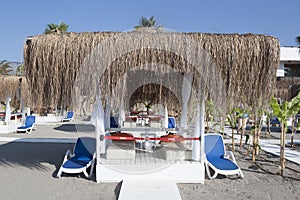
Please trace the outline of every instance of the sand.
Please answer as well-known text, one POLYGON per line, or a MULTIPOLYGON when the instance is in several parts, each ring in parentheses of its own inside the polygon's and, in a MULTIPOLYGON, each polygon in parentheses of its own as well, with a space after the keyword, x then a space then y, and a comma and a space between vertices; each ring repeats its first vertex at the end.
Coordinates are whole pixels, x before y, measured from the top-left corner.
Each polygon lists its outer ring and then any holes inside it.
MULTIPOLYGON (((91 180, 86 179, 83 175, 69 175, 63 174, 62 178, 56 178, 55 175, 62 162, 63 157, 67 149, 72 149, 74 144, 64 143, 43 143, 1 142, 0 147, 0 199, 106 199, 116 199, 122 183, 95 183, 95 173, 91 180)), ((243 171, 245 178, 228 177, 220 176, 213 180, 206 179, 204 184, 178 184, 178 186, 182 199, 251 199, 300 199, 300 166, 288 161, 283 176, 276 175, 279 158, 261 151, 256 163, 253 163, 247 155, 246 148, 237 148, 235 155, 238 163, 243 171)), ((7 137, 35 137, 39 138, 60 137, 75 138, 80 135, 72 131, 71 126, 65 125, 66 131, 61 127, 60 123, 47 126, 37 126, 38 130, 30 136, 23 134, 16 134, 0 135, 7 137)))

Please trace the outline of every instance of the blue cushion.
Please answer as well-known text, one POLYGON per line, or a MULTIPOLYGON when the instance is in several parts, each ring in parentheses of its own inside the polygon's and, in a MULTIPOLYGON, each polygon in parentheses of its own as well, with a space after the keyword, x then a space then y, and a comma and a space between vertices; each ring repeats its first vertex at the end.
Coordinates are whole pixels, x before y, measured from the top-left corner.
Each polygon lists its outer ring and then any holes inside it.
POLYGON ((176 124, 175 123, 175 118, 173 117, 169 117, 168 120, 168 128, 175 128, 176 124))
POLYGON ((63 164, 64 169, 65 168, 69 168, 72 169, 81 168, 86 166, 90 160, 89 161, 85 160, 86 161, 80 161, 76 159, 78 158, 74 157, 72 158, 71 158, 63 164))
POLYGON ((205 152, 208 157, 221 157, 225 154, 224 145, 222 140, 222 136, 220 135, 207 135, 205 138, 205 152))
POLYGON ((110 117, 110 127, 113 128, 118 128, 119 126, 118 122, 118 118, 116 117, 110 117))
POLYGON ((78 138, 75 146, 74 152, 75 156, 74 158, 81 158, 79 159, 88 158, 90 160, 92 159, 93 155, 89 152, 80 138, 78 138))
POLYGON ((69 119, 73 118, 74 112, 73 111, 69 111, 67 114, 67 116, 63 119, 69 119))
POLYGON ((31 127, 35 122, 35 116, 27 116, 25 120, 25 127, 31 127))
POLYGON ((25 120, 25 124, 23 126, 16 128, 19 129, 27 129, 32 127, 35 122, 35 116, 27 116, 25 120))
POLYGON ((238 169, 238 166, 230 160, 225 158, 219 157, 207 157, 207 160, 218 169, 223 170, 234 170, 238 169))

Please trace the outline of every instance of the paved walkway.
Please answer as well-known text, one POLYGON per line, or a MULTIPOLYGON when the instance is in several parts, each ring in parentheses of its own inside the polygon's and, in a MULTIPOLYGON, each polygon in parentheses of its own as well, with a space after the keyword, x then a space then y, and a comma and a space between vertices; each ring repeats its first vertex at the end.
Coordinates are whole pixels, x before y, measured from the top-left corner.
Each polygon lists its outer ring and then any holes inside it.
MULTIPOLYGON (((260 139, 259 142, 262 150, 277 156, 280 156, 280 139, 260 139)), ((285 158, 290 161, 300 165, 300 152, 293 150, 289 148, 285 148, 285 158)), ((231 137, 232 133, 230 128, 225 128, 225 134, 231 137)), ((235 135, 235 139, 238 143, 240 139, 240 135, 235 135)), ((225 140, 225 143, 231 143, 231 139, 227 140, 225 140)), ((300 142, 300 140, 294 140, 294 142, 299 144, 300 142)), ((286 140, 287 144, 289 141, 290 140, 286 140)), ((242 139, 245 140, 245 138, 242 139)))

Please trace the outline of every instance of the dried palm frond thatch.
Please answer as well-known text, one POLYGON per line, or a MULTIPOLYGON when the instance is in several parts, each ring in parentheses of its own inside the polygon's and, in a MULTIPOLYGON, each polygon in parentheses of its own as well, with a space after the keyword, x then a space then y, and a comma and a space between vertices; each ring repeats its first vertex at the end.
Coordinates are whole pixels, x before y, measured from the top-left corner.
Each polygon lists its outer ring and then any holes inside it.
POLYGON ((29 94, 27 82, 25 77, 7 76, 0 76, 0 101, 5 102, 6 102, 6 98, 9 97, 12 99, 11 104, 12 107, 17 108, 20 106, 20 87, 19 89, 20 83, 20 78, 21 80, 21 94, 22 98, 25 102, 25 104, 29 102, 29 94))
POLYGON ((276 84, 275 97, 279 97, 283 100, 285 101, 289 101, 294 97, 296 96, 299 90, 300 82, 300 78, 298 77, 283 77, 277 79, 276 84))
MULTIPOLYGON (((254 34, 217 34, 195 33, 176 33, 171 37, 184 36, 205 50, 216 65, 218 71, 222 78, 220 81, 225 86, 224 90, 229 104, 236 104, 241 103, 256 108, 268 103, 270 97, 273 93, 276 79, 276 70, 279 63, 279 42, 277 38, 269 36, 254 34)), ((44 105, 70 105, 73 86, 76 78, 81 71, 84 64, 94 49, 103 42, 120 34, 117 32, 86 32, 84 33, 73 33, 59 34, 39 35, 28 38, 24 48, 24 66, 29 86, 34 102, 34 106, 38 108, 44 105)), ((170 69, 159 67, 159 64, 166 65, 180 73, 193 72, 195 75, 193 86, 197 87, 199 78, 212 76, 207 73, 210 69, 203 67, 204 71, 195 71, 188 58, 188 54, 192 54, 188 46, 180 46, 186 52, 186 56, 177 54, 164 49, 154 48, 145 41, 152 41, 146 38, 156 37, 146 33, 141 39, 142 47, 128 52, 119 56, 109 64, 108 68, 104 74, 102 81, 109 84, 105 86, 105 90, 110 93, 127 70, 137 69, 154 71, 158 74, 163 73, 170 73, 170 69)), ((179 40, 183 37, 178 37, 178 46, 186 43, 179 40)), ((111 55, 119 51, 116 48, 116 52, 110 51, 111 55)), ((164 32, 167 36, 174 33, 164 32)), ((126 37, 121 39, 127 44, 126 37)), ((175 97, 173 101, 179 101, 175 97)), ((128 40, 133 39, 128 36, 128 40)))

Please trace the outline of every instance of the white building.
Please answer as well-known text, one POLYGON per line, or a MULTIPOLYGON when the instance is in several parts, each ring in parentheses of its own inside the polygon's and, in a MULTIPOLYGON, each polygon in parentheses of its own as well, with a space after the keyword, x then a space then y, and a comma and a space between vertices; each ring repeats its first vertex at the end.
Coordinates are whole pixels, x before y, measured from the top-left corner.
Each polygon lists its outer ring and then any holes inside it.
POLYGON ((297 95, 300 90, 300 48, 298 47, 281 47, 280 50, 280 64, 277 70, 276 77, 277 75, 276 90, 274 96, 278 98, 280 98, 284 100, 289 100, 295 96, 297 95))
POLYGON ((280 64, 277 70, 277 77, 300 77, 300 48, 298 47, 281 47, 280 50, 280 64))

